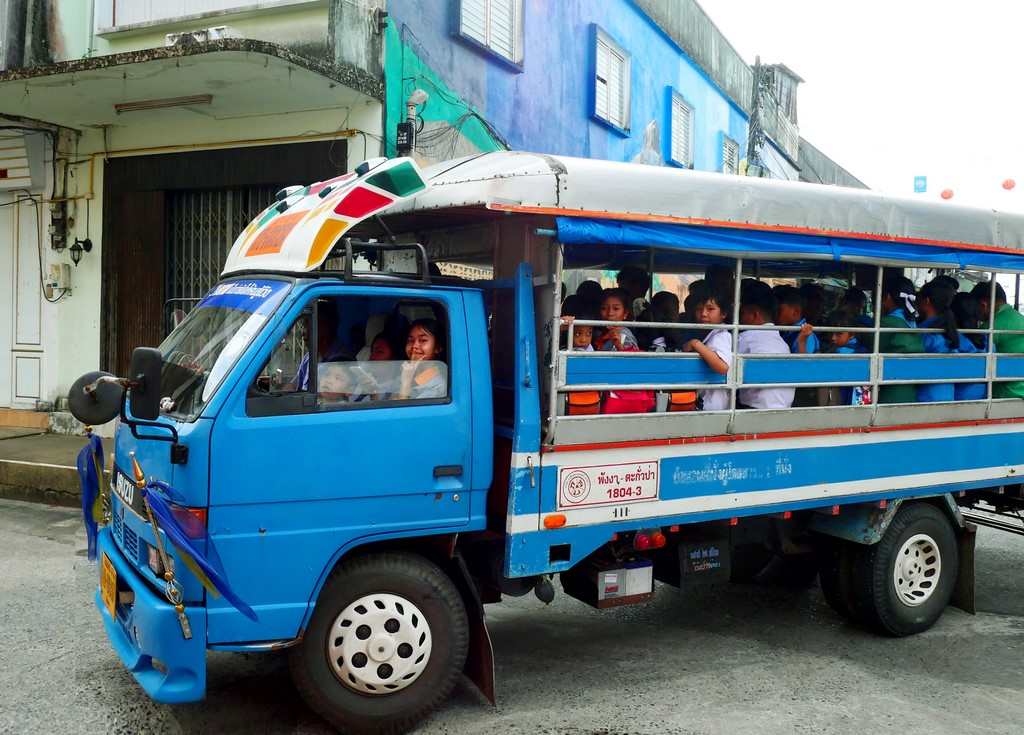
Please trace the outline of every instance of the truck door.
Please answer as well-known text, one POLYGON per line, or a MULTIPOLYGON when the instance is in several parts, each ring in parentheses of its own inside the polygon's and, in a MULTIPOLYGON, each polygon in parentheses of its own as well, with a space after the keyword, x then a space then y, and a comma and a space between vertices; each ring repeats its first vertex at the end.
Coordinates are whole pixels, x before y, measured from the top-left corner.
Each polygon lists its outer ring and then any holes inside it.
MULTIPOLYGON (((210 531, 227 568, 247 567, 261 570, 238 591, 261 616, 260 635, 272 637, 265 628, 275 615, 292 622, 291 607, 301 604, 303 611, 325 563, 349 542, 458 529, 469 522, 472 480, 469 354, 461 292, 443 290, 340 286, 317 288, 293 308, 249 366, 244 381, 216 421, 212 442, 210 531), (406 338, 411 332, 422 337, 425 332, 434 337, 434 351, 415 355, 426 358, 415 363, 406 359, 406 338)), ((210 640, 243 640, 244 618, 222 628, 211 610, 210 640)))

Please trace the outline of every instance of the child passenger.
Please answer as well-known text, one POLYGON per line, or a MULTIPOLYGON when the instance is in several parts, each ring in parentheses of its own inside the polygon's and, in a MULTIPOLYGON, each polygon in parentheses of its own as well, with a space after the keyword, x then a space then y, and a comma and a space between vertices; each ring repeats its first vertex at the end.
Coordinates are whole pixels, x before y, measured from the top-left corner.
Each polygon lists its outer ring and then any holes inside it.
MULTIPOLYGON (((593 327, 589 325, 576 325, 573 330, 573 342, 572 351, 594 352, 594 348, 592 344, 593 338, 593 327)), ((582 320, 596 320, 597 316, 593 314, 582 313, 578 318, 582 320)))
MULTIPOLYGON (((880 319, 880 326, 886 328, 916 328, 917 311, 915 290, 912 282, 903 275, 892 275, 884 278, 881 304, 884 316, 880 319)), ((924 344, 919 334, 908 331, 883 333, 879 335, 878 353, 924 353, 924 344)), ((879 394, 879 403, 914 403, 917 399, 917 386, 911 384, 881 386, 879 394)))
MULTIPOLYGON (((971 353, 979 351, 965 335, 959 334, 956 316, 951 308, 958 283, 952 278, 941 276, 924 285, 918 295, 918 306, 923 319, 918 326, 925 328, 940 328, 944 330, 943 334, 925 333, 922 337, 925 351, 929 353, 971 353)), ((939 384, 922 384, 918 386, 917 397, 918 402, 931 402, 961 400, 980 400, 986 398, 987 393, 985 383, 967 383, 961 384, 943 383, 939 384)))
MULTIPOLYGON (((872 397, 870 386, 855 386, 851 387, 829 387, 825 389, 832 399, 822 403, 826 405, 870 405, 872 397)), ((864 345, 859 342, 857 334, 851 331, 840 331, 831 333, 831 343, 828 352, 835 354, 861 354, 867 351, 864 345)), ((859 325, 854 316, 841 309, 838 309, 827 318, 828 327, 849 327, 859 325)))
MULTIPOLYGON (((727 329, 719 328, 710 331, 703 340, 694 338, 686 344, 685 351, 698 353, 711 370, 721 375, 727 374, 733 358, 731 333, 727 329)), ((697 322, 701 324, 718 325, 725 323, 730 308, 726 296, 710 289, 695 309, 697 322)), ((709 411, 728 410, 730 406, 730 395, 727 389, 709 389, 698 391, 702 410, 709 411)))
MULTIPOLYGON (((740 313, 741 324, 756 326, 774 326, 772 320, 775 309, 774 298, 771 289, 767 284, 754 280, 746 279, 741 288, 742 298, 740 313)), ((739 408, 787 408, 792 406, 795 390, 791 388, 748 388, 739 390, 737 400, 739 408)), ((738 353, 743 354, 790 354, 789 348, 778 331, 774 330, 750 330, 741 332, 738 341, 738 353)))
MULTIPOLYGON (((653 391, 614 390, 608 392, 602 407, 603 414, 645 413, 650 411, 655 403, 653 391)), ((640 351, 637 340, 629 328, 621 326, 608 326, 593 341, 594 350, 603 351, 632 352, 640 351)), ((601 305, 601 320, 609 322, 632 321, 631 297, 627 291, 616 288, 606 290, 601 305)))

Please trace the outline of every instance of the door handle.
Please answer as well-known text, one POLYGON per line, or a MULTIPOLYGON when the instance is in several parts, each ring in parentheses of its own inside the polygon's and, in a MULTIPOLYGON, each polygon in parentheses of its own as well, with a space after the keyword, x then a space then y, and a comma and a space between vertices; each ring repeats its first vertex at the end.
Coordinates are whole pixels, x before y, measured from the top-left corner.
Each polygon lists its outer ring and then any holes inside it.
POLYGON ((434 478, 449 477, 461 477, 463 474, 463 469, 462 465, 438 465, 433 470, 433 474, 434 478))

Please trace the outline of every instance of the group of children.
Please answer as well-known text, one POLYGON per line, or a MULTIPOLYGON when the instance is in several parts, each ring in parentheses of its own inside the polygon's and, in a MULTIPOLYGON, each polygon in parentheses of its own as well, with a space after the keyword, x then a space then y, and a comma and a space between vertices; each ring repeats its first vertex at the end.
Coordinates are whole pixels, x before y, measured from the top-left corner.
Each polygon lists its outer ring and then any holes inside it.
MULTIPOLYGON (((651 328, 573 326, 573 351, 672 351, 697 353, 711 371, 726 376, 734 360, 732 331, 728 325, 733 312, 734 274, 724 269, 710 269, 705 279, 692 283, 681 315, 676 294, 660 291, 647 304, 643 299, 650 281, 639 268, 619 273, 619 288, 602 289, 596 281, 586 281, 562 303, 563 325, 582 319, 615 322, 638 321, 653 323, 651 328), (697 323, 714 328, 690 331, 656 327, 659 322, 697 323)), ((874 351, 874 334, 851 330, 874 328, 874 318, 866 313, 867 296, 857 288, 848 289, 829 314, 825 315, 826 292, 816 284, 772 286, 750 277, 740 282, 740 324, 753 328, 739 331, 736 347, 738 354, 854 354, 874 351), (835 329, 816 335, 814 324, 835 329), (776 326, 799 327, 781 332, 776 326)), ((982 326, 981 314, 988 314, 991 284, 979 284, 971 293, 959 292, 959 283, 949 276, 939 276, 916 291, 911 280, 901 275, 891 275, 883 280, 881 327, 909 329, 905 332, 886 332, 879 335, 879 353, 966 353, 985 351, 984 335, 964 335, 959 330, 982 326), (914 332, 918 327, 943 329, 942 333, 914 332)), ((873 400, 869 385, 829 389, 781 387, 740 388, 737 393, 737 408, 782 408, 819 405, 868 405, 873 400)), ((987 390, 984 383, 931 383, 916 385, 887 385, 880 388, 879 403, 925 402, 985 399, 987 390)), ((656 403, 653 391, 609 391, 600 398, 600 413, 640 413, 650 411, 656 403)), ((709 411, 730 409, 730 391, 721 387, 700 390, 694 408, 709 411)), ((997 286, 996 328, 1024 329, 1024 316, 1007 306, 1002 288, 997 286)), ((1024 397, 1024 382, 995 384, 996 397, 1024 397)), ((1024 351, 1024 335, 1005 335, 1002 346, 996 339, 997 351, 1024 351)))

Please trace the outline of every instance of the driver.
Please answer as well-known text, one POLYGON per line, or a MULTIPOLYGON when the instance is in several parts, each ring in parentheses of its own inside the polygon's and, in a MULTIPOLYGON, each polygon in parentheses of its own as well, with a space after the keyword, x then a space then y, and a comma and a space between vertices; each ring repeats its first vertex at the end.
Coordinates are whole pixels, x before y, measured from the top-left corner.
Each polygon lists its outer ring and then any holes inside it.
MULTIPOLYGON (((341 361, 349 358, 348 353, 338 336, 339 321, 336 302, 324 300, 317 303, 317 341, 318 363, 341 361)), ((308 390, 309 364, 309 353, 307 352, 302 359, 292 382, 302 390, 308 390)))

